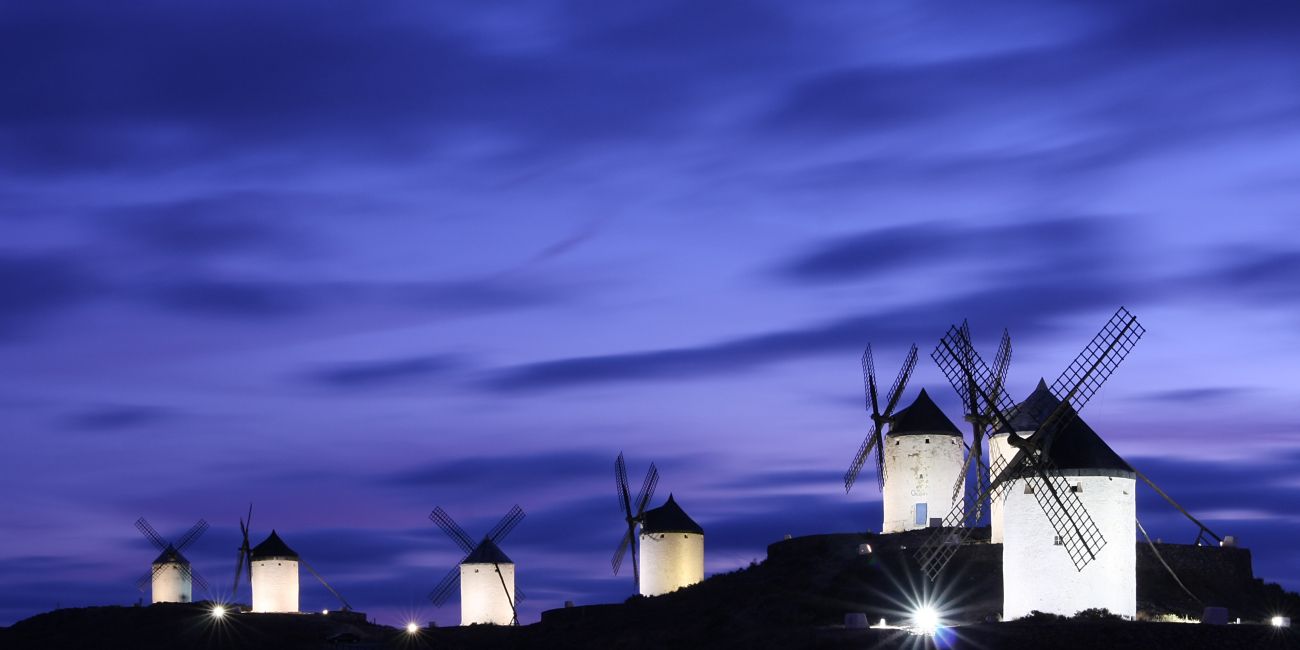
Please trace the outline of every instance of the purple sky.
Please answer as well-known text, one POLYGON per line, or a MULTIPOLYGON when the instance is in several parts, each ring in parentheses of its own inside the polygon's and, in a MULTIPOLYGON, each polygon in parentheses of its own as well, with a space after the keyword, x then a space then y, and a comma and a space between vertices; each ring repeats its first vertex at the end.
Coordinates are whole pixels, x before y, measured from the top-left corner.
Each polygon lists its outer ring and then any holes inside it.
MULTIPOLYGON (((615 602, 632 593, 631 577, 610 575, 609 559, 622 531, 611 478, 614 456, 625 450, 636 483, 652 459, 662 471, 656 506, 672 492, 707 532, 707 572, 744 567, 780 536, 879 528, 881 507, 870 475, 846 498, 839 480, 866 430, 857 357, 868 341, 889 380, 911 341, 923 351, 907 400, 925 386, 957 421, 955 397, 927 355, 948 325, 967 316, 987 356, 1004 326, 1016 343, 1010 382, 1017 399, 1058 374, 1120 303, 1139 316, 1149 333, 1083 414, 1108 443, 1206 520, 1254 550, 1257 575, 1300 589, 1300 426, 1297 357, 1300 341, 1300 13, 1295 3, 1092 2, 909 2, 745 3, 469 2, 311 3, 8 3, 0 8, 0 61, 6 70, 0 113, 0 491, 0 625, 55 607, 130 602, 154 552, 130 524, 143 514, 167 537, 206 517, 213 527, 188 555, 210 582, 229 590, 240 515, 253 500, 255 543, 273 527, 358 607, 386 621, 459 619, 455 601, 435 611, 424 597, 460 555, 425 516, 440 504, 477 536, 516 502, 529 514, 503 547, 518 562, 525 623, 564 601, 615 602)), ((1196 530, 1145 491, 1138 512, 1151 534, 1190 543, 1196 530)), ((335 606, 304 573, 303 608, 335 606)))

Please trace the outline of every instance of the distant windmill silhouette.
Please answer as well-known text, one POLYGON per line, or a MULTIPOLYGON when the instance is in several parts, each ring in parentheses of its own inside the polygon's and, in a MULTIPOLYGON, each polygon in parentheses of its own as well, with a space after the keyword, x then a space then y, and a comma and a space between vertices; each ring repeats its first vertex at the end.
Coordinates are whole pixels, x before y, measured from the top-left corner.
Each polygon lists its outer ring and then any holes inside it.
POLYGON ((437 607, 444 604, 454 587, 459 584, 461 588, 462 625, 485 623, 518 625, 517 603, 524 597, 515 587, 515 564, 498 546, 524 517, 526 513, 516 504, 477 544, 439 505, 428 516, 466 555, 443 579, 428 596, 437 607), (491 565, 491 575, 483 573, 491 565))
POLYGON ((889 423, 903 391, 917 362, 918 351, 916 345, 912 345, 894 383, 887 394, 884 409, 880 408, 872 348, 868 344, 861 358, 867 407, 872 421, 870 430, 859 449, 844 477, 844 482, 846 493, 850 491, 867 459, 875 452, 878 484, 879 490, 884 491, 886 471, 882 446, 885 433, 885 425, 889 423))
MULTIPOLYGON (((972 441, 953 491, 953 503, 968 502, 974 504, 975 511, 972 521, 978 523, 988 508, 988 495, 985 489, 989 479, 987 475, 988 468, 982 457, 983 441, 995 421, 992 406, 980 406, 981 394, 988 395, 995 403, 1005 391, 1005 380, 1011 358, 1012 349, 1009 333, 1004 329, 1001 342, 995 356, 991 374, 986 378, 988 385, 975 385, 973 378, 950 376, 954 388, 961 397, 966 420, 972 426, 972 441)), ((963 344, 958 350, 963 356, 963 364, 969 366, 974 363, 970 356, 974 352, 968 324, 964 320, 958 332, 963 344)))
POLYGON ((659 473, 653 462, 650 465, 635 501, 630 498, 626 466, 623 453, 620 452, 615 463, 616 487, 620 506, 624 513, 624 517, 627 528, 611 560, 611 564, 615 575, 619 572, 625 554, 631 549, 634 583, 640 590, 640 579, 637 544, 637 527, 644 523, 645 512, 659 479, 659 473))
POLYGON ((192 584, 198 584, 205 592, 209 592, 209 585, 192 567, 189 561, 182 555, 182 551, 196 541, 210 526, 202 518, 174 543, 164 540, 143 516, 133 524, 161 553, 153 562, 151 571, 137 581, 136 586, 142 593, 146 585, 151 585, 151 602, 192 602, 192 584))

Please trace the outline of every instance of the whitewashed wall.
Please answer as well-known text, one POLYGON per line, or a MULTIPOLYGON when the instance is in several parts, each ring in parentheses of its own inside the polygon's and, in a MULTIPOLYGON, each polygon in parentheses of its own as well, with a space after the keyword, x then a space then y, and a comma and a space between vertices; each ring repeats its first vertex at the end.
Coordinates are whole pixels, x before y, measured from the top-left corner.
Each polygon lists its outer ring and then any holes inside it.
POLYGON ((703 581, 704 565, 704 536, 698 533, 664 532, 640 534, 640 593, 645 596, 653 596, 671 592, 703 581))
POLYGON ((1075 476, 1066 474, 1071 485, 1079 485, 1083 491, 1077 493, 1107 542, 1093 561, 1078 571, 1064 548, 1054 543, 1056 533, 1033 494, 1025 494, 1025 481, 1014 481, 1008 489, 1002 513, 1004 519, 1003 542, 1004 618, 1008 620, 1025 616, 1035 610, 1069 616, 1088 608, 1105 608, 1116 614, 1132 617, 1136 612, 1136 574, 1135 479, 1123 476, 1075 476))
POLYGON ((513 618, 511 603, 515 598, 515 565, 511 563, 494 564, 490 563, 468 563, 460 565, 461 613, 461 625, 482 624, 511 625, 513 618), (497 571, 498 566, 500 570, 499 577, 497 571))
MULTIPOLYGON (((192 587, 190 575, 182 570, 180 565, 176 563, 167 563, 153 573, 151 589, 153 603, 168 602, 192 602, 192 587)), ((155 570, 158 565, 154 565, 155 570)))
POLYGON ((252 607, 254 612, 299 612, 299 569, 297 560, 275 558, 263 560, 254 560, 251 564, 252 607))
MULTIPOLYGON (((989 453, 988 460, 990 468, 998 464, 996 460, 1000 458, 1004 463, 1010 461, 1014 456, 1017 450, 1007 443, 1008 433, 996 433, 988 438, 989 453)), ((990 507, 991 543, 1000 544, 1004 542, 1003 529, 1003 514, 1004 498, 990 499, 990 507)), ((995 476, 989 475, 989 481, 993 480, 995 476)))
POLYGON ((926 503, 926 518, 947 516, 954 506, 953 489, 960 474, 964 456, 964 447, 960 436, 944 435, 907 434, 896 436, 887 436, 883 445, 886 480, 883 498, 883 516, 882 532, 890 533, 927 527, 928 521, 916 524, 916 504, 926 503))

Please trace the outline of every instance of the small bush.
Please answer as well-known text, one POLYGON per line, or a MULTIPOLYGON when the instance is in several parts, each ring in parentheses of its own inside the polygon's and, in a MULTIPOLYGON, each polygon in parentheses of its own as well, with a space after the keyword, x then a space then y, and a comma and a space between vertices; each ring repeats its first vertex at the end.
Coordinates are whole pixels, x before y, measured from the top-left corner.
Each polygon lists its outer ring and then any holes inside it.
POLYGON ((1089 608, 1076 613, 1072 618, 1076 620, 1090 620, 1095 621, 1108 620, 1123 620, 1122 616, 1111 612, 1105 608, 1089 608))
POLYGON ((1039 611, 1040 610, 1033 610, 1027 615, 1015 620, 1018 622, 1040 623, 1047 622, 1056 622, 1065 620, 1067 618, 1061 615, 1039 611))

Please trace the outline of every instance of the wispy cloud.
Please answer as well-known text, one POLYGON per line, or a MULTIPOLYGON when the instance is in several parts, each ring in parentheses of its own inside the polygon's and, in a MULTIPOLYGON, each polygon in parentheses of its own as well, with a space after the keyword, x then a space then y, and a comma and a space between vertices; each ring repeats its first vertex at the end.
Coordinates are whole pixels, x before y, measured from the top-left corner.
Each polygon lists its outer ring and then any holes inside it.
POLYGON ((482 386, 496 392, 524 392, 593 384, 690 378, 733 373, 779 362, 838 354, 855 354, 867 340, 885 345, 900 345, 915 341, 919 331, 941 333, 952 323, 968 317, 977 322, 1003 322, 1021 337, 1032 338, 1054 329, 1056 318, 1110 307, 1134 290, 1104 278, 1081 278, 1073 283, 1071 292, 1062 292, 1057 284, 1033 279, 920 305, 845 317, 799 328, 746 336, 697 346, 550 360, 499 370, 491 374, 482 386), (1016 304, 1020 308, 1012 315, 999 305, 1016 304), (1005 322, 1009 315, 1016 321, 1005 322))
POLYGON ((317 384, 341 389, 352 388, 362 389, 416 383, 440 376, 460 365, 456 357, 449 356, 418 356, 411 357, 329 364, 319 366, 305 374, 309 381, 317 384))
POLYGON ((174 411, 165 408, 153 406, 119 404, 99 406, 74 413, 63 419, 63 426, 71 430, 101 432, 111 432, 144 428, 170 419, 176 416, 174 411))
POLYGON ((1197 388, 1175 389, 1145 393, 1136 398, 1160 402, 1177 403, 1191 403, 1210 402, 1223 400, 1238 396, 1249 391, 1240 387, 1201 387, 1197 388))
POLYGON ((973 226, 959 223, 931 222, 902 225, 832 239, 795 256, 777 268, 777 275, 789 281, 811 284, 901 275, 921 269, 957 265, 974 266, 981 261, 1019 270, 1028 265, 1039 272, 1066 265, 1095 263, 1115 255, 1118 238, 1111 219, 1077 217, 1041 220, 990 226, 973 226))

